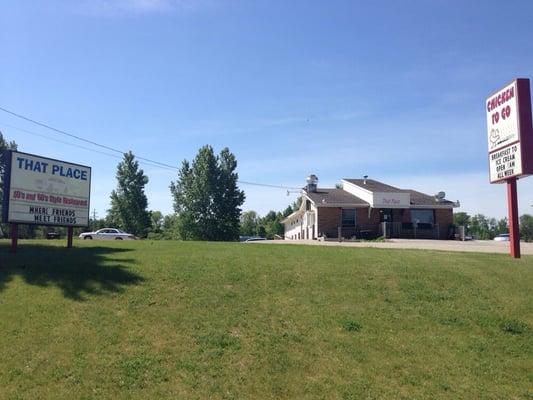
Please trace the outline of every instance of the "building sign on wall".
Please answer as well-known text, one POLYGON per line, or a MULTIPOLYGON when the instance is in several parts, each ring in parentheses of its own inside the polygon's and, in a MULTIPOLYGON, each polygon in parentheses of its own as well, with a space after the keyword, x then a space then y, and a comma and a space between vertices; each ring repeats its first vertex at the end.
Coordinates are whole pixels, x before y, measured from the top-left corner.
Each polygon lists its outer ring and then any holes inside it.
POLYGON ((517 79, 490 96, 486 100, 486 109, 490 179, 490 183, 502 182, 507 179, 533 173, 533 159, 531 155, 533 143, 533 132, 531 132, 531 106, 529 84, 529 79, 517 79))
POLYGON ((89 218, 91 168, 86 166, 61 161, 16 151, 8 151, 6 155, 7 166, 4 182, 4 197, 2 217, 4 222, 44 225, 71 226, 88 226, 89 218))
POLYGON ((374 192, 372 197, 371 207, 378 208, 409 208, 410 204, 410 194, 405 192, 384 192, 386 193, 378 192, 374 192))

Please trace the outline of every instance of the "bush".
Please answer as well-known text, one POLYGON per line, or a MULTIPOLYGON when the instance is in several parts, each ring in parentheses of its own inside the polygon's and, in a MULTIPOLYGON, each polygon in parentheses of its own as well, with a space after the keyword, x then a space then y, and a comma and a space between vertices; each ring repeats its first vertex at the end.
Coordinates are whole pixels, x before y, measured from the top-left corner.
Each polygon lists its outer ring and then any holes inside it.
POLYGON ((501 326, 502 331, 515 335, 517 335, 525 333, 527 329, 528 328, 526 324, 520 321, 515 320, 511 320, 509 321, 505 321, 501 326))
POLYGON ((358 332, 362 329, 362 325, 356 321, 354 320, 347 320, 343 322, 343 326, 346 331, 353 332, 358 332))

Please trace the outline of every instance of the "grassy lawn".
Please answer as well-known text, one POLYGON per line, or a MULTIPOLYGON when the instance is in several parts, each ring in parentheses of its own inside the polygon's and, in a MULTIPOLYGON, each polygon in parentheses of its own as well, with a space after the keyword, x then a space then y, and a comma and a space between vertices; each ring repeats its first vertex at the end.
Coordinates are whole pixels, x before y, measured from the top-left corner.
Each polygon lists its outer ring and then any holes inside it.
POLYGON ((62 249, 63 242, 21 241, 19 255, 9 255, 7 241, 0 242, 0 399, 103 399, 208 399, 533 399, 533 256, 515 261, 504 255, 264 244, 155 242, 76 242, 73 250, 62 249))

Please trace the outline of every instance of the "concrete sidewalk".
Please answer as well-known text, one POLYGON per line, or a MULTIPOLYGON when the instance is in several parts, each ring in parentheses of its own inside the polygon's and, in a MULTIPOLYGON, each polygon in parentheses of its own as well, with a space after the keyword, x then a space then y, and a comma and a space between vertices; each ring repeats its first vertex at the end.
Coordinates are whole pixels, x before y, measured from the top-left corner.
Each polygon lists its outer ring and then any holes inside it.
MULTIPOLYGON (((250 242, 254 243, 279 244, 300 244, 311 245, 334 246, 359 247, 367 247, 391 249, 414 249, 469 252, 498 253, 509 254, 509 242, 505 242, 477 240, 470 241, 436 240, 406 239, 389 239, 384 242, 375 242, 371 241, 361 242, 346 242, 307 240, 273 240, 250 242)), ((521 242, 521 254, 526 255, 533 255, 533 243, 529 243, 521 242)))

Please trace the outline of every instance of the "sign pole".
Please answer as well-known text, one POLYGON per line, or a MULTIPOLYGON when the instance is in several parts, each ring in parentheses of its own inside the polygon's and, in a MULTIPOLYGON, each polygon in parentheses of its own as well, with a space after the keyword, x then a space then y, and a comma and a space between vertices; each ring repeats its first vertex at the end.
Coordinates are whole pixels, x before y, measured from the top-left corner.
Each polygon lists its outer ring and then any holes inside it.
POLYGON ((11 253, 13 253, 13 254, 17 252, 18 238, 18 225, 19 224, 13 223, 11 225, 11 253))
POLYGON ((505 183, 507 187, 508 215, 510 247, 510 254, 512 258, 520 258, 520 240, 517 189, 517 179, 533 174, 533 132, 531 100, 529 79, 517 78, 487 97, 485 103, 487 126, 489 169, 489 177, 490 183, 505 183))
POLYGON ((73 228, 72 226, 68 226, 67 229, 67 248, 72 248, 73 246, 73 228))
POLYGON ((514 177, 507 180, 506 184, 507 188, 508 212, 509 223, 510 243, 510 253, 511 257, 516 258, 520 258, 520 245, 519 222, 518 211, 517 188, 517 179, 514 177))

